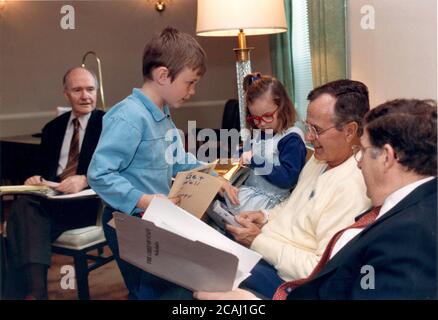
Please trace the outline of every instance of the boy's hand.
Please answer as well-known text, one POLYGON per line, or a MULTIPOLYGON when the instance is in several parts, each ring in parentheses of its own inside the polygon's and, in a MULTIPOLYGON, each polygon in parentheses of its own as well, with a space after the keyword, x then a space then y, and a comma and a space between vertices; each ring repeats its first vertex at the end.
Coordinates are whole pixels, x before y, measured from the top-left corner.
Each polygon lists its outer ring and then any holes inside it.
POLYGON ((179 197, 170 197, 172 198, 168 198, 173 204, 174 202, 174 204, 179 206, 180 202, 181 202, 181 198, 179 197))
MULTIPOLYGON (((165 195, 161 194, 144 194, 140 199, 137 204, 136 207, 141 209, 146 210, 154 197, 163 198, 167 199, 167 197, 165 195)), ((171 201, 173 202, 172 199, 171 201)))
POLYGON ((233 186, 232 186, 230 182, 222 178, 224 181, 222 185, 220 191, 219 189, 219 193, 223 198, 225 193, 227 194, 229 199, 233 205, 239 205, 240 203, 238 197, 238 195, 239 189, 233 186))

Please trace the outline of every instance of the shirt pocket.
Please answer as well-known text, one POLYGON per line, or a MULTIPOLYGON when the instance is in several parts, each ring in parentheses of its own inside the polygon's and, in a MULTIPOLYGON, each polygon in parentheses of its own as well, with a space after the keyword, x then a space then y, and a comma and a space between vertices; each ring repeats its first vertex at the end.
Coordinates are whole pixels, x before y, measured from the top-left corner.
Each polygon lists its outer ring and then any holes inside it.
POLYGON ((160 137, 154 139, 144 140, 140 143, 136 153, 131 163, 131 167, 142 169, 164 169, 169 168, 165 158, 165 155, 167 144, 164 137, 160 137))

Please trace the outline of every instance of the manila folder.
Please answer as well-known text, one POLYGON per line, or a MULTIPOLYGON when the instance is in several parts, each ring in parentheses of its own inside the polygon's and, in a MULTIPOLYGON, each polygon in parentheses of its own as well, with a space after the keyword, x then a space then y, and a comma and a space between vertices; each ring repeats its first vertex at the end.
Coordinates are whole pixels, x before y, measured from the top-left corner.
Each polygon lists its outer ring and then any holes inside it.
POLYGON ((152 222, 116 212, 114 215, 121 258, 138 267, 150 273, 193 291, 227 291, 232 290, 234 281, 238 268, 238 258, 234 255, 198 241, 194 241, 165 230, 157 226, 152 222))

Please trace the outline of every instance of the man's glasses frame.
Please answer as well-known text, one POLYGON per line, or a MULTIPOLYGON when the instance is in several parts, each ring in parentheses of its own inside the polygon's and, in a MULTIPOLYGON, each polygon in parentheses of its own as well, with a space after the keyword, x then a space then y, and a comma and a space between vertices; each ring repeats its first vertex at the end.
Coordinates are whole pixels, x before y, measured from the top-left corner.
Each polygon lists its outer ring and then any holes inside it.
POLYGON ((301 120, 301 121, 305 127, 305 131, 311 134, 312 135, 317 139, 323 134, 331 129, 335 128, 339 126, 343 126, 345 124, 338 124, 325 129, 320 130, 318 131, 315 127, 314 125, 310 124, 306 121, 305 120, 301 120))
POLYGON ((352 147, 353 155, 355 159, 358 163, 362 161, 367 149, 376 149, 376 147, 372 146, 363 147, 359 145, 353 145, 352 147))

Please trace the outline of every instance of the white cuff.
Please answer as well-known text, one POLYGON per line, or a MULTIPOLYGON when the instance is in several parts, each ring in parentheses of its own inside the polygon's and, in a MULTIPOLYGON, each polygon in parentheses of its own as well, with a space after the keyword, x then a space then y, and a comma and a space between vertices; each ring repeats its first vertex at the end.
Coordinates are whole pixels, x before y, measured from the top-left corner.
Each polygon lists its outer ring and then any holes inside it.
POLYGON ((264 217, 263 225, 264 224, 268 222, 269 215, 269 212, 267 210, 263 209, 259 210, 263 213, 264 217))

